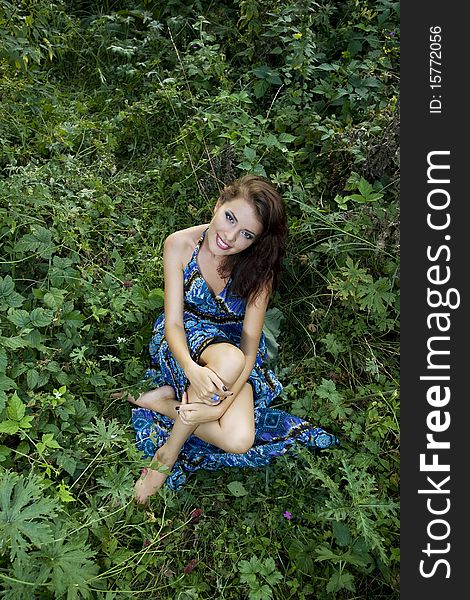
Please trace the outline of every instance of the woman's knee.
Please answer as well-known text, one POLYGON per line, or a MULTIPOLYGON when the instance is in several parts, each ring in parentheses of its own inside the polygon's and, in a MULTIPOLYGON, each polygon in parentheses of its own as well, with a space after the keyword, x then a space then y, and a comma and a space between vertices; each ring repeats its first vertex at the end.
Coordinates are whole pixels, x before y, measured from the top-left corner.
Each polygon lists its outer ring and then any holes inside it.
POLYGON ((237 435, 235 433, 230 440, 227 440, 227 444, 226 451, 231 453, 240 454, 245 453, 253 446, 254 440, 254 433, 244 432, 237 435))
POLYGON ((238 377, 242 372, 245 366, 245 356, 239 348, 229 343, 219 343, 211 345, 205 352, 207 356, 203 356, 204 360, 207 358, 206 364, 215 371, 220 378, 224 380, 229 380, 238 377), (210 349, 210 353, 206 351, 210 349))

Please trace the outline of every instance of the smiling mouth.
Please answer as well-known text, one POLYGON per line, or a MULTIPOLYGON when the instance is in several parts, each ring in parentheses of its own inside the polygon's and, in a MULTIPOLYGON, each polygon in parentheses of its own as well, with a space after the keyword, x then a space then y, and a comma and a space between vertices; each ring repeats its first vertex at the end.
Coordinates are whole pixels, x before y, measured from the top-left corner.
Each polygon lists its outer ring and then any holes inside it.
POLYGON ((219 248, 223 250, 227 250, 231 248, 231 246, 223 242, 223 241, 217 233, 216 238, 216 242, 219 248))

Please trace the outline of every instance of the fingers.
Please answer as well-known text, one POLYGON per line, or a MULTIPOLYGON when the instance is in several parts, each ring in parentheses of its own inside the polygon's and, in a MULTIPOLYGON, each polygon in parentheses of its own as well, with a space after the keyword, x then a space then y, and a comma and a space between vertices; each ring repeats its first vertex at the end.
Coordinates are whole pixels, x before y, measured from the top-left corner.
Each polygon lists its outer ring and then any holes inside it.
POLYGON ((178 410, 178 414, 183 424, 188 425, 193 425, 204 421, 203 416, 200 411, 202 410, 201 403, 192 403, 190 404, 180 405, 178 410))
POLYGON ((181 405, 178 411, 179 416, 184 425, 190 425, 192 422, 191 418, 192 416, 191 412, 193 409, 191 405, 185 404, 187 405, 181 405))
POLYGON ((205 373, 204 374, 206 378, 206 385, 204 385, 206 395, 211 395, 215 393, 225 393, 227 389, 224 383, 214 371, 207 366, 202 367, 205 373))
MULTIPOLYGON (((201 402, 207 405, 211 406, 219 404, 225 397, 233 395, 233 392, 231 392, 217 374, 208 367, 199 367, 200 371, 194 371, 194 377, 190 381, 195 397, 201 402)), ((184 403, 190 402, 186 394, 186 399, 182 399, 184 403)))
POLYGON ((182 396, 182 404, 187 404, 188 402, 188 396, 187 391, 184 391, 183 395, 182 396))
POLYGON ((225 392, 224 395, 219 395, 220 393, 217 389, 217 393, 210 392, 210 393, 209 397, 204 397, 204 396, 193 401, 194 403, 198 402, 208 406, 215 406, 219 405, 227 396, 226 396, 225 392))
POLYGON ((220 397, 217 396, 218 399, 211 399, 215 397, 214 395, 210 400, 205 400, 203 401, 205 405, 210 406, 217 406, 221 401, 220 397))
POLYGON ((195 371, 193 379, 189 379, 199 400, 209 405, 217 404, 222 399, 227 396, 232 395, 231 391, 227 389, 224 382, 220 378, 213 370, 206 366, 204 367, 200 367, 200 371, 195 371))
POLYGON ((191 424, 187 417, 184 413, 180 413, 180 418, 183 424, 188 425, 190 425, 191 424))
POLYGON ((211 373, 210 378, 216 389, 215 393, 221 395, 230 395, 231 392, 227 388, 224 383, 215 372, 210 369, 211 373))
POLYGON ((222 399, 226 398, 225 397, 233 395, 233 392, 227 388, 225 384, 216 373, 207 367, 211 372, 210 378, 212 382, 215 387, 214 393, 222 399))
POLYGON ((227 392, 223 392, 214 387, 213 389, 202 393, 202 394, 197 396, 197 400, 193 400, 193 402, 198 402, 202 403, 206 405, 213 406, 219 404, 228 394, 227 392))
POLYGON ((198 409, 197 403, 192 403, 190 404, 181 404, 179 407, 178 411, 180 414, 193 411, 197 411, 198 409))
POLYGON ((202 403, 209 406, 215 406, 219 404, 224 398, 225 397, 219 395, 216 393, 211 392, 209 397, 202 397, 201 400, 202 403))

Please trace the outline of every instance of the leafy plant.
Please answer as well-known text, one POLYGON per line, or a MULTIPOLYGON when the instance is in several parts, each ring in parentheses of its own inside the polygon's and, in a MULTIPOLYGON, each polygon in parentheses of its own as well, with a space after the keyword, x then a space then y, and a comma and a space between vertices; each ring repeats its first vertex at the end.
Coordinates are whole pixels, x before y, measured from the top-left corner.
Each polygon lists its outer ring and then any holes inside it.
POLYGON ((252 556, 249 562, 245 560, 238 563, 238 569, 240 573, 240 583, 248 583, 249 589, 248 596, 250 600, 267 600, 273 597, 273 589, 276 585, 278 581, 282 579, 282 575, 276 569, 275 561, 270 557, 261 562, 256 556, 252 556))
POLYGON ((26 478, 15 474, 7 470, 2 475, 0 490, 0 538, 2 542, 1 550, 2 554, 9 552, 11 559, 27 560, 27 551, 32 545, 37 546, 51 541, 53 537, 51 526, 53 522, 51 518, 57 514, 58 504, 51 499, 43 497, 44 483, 36 476, 32 474, 26 478))

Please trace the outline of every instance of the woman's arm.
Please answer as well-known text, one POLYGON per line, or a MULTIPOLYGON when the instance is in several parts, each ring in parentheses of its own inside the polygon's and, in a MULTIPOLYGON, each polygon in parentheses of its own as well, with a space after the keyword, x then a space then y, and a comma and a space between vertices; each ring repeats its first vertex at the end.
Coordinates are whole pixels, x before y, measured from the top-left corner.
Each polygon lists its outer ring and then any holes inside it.
POLYGON ((164 270, 164 301, 165 323, 165 336, 171 351, 178 362, 185 372, 188 365, 191 361, 189 350, 184 329, 183 317, 184 303, 184 286, 182 256, 184 248, 184 240, 181 232, 175 232, 166 238, 164 244, 163 258, 164 270))
POLYGON ((269 301, 270 293, 270 289, 265 289, 258 297, 255 301, 249 304, 246 309, 240 344, 240 348, 245 356, 245 367, 237 380, 231 387, 233 395, 226 398, 216 407, 219 412, 219 418, 223 415, 247 381, 255 364, 266 311, 269 301))
POLYGON ((194 388, 197 397, 204 402, 212 405, 210 398, 215 393, 221 395, 225 393, 222 389, 223 383, 217 375, 209 369, 201 366, 191 358, 186 338, 183 319, 184 307, 184 278, 183 274, 185 259, 185 250, 188 244, 187 231, 183 230, 174 233, 167 237, 164 243, 163 261, 164 265, 164 283, 165 337, 173 355, 182 368, 194 388))

